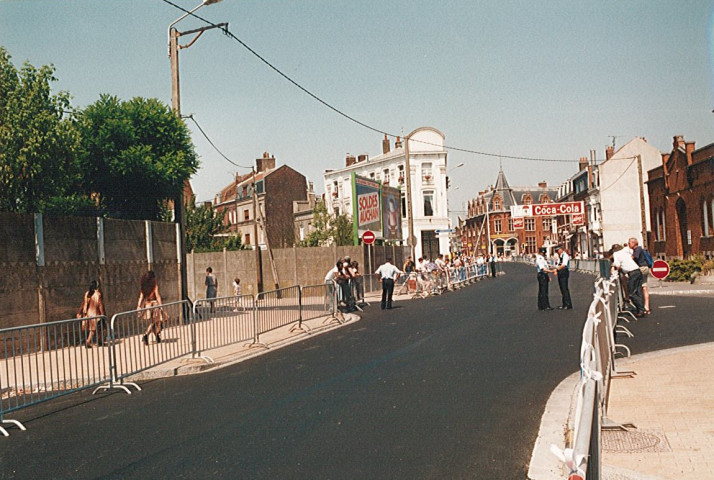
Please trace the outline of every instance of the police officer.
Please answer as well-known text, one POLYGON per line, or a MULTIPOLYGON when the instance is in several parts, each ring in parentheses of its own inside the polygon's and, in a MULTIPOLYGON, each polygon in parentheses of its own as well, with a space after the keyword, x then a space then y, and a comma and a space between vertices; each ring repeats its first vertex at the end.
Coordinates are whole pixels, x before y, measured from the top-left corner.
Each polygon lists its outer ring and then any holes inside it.
POLYGON ((550 268, 544 256, 547 252, 547 248, 540 247, 536 256, 536 261, 538 285, 538 307, 539 311, 554 310, 550 307, 548 293, 548 287, 550 280, 549 273, 553 273, 556 271, 550 268))
POLYGON ((391 257, 387 257, 384 264, 383 264, 374 272, 381 277, 378 278, 382 285, 381 309, 392 309, 392 299, 395 281, 401 273, 399 269, 391 263, 391 257))
POLYGON ((556 250, 559 259, 556 268, 558 282, 562 297, 562 305, 558 309, 568 310, 573 308, 568 284, 569 276, 569 267, 570 257, 562 245, 557 245, 556 250))

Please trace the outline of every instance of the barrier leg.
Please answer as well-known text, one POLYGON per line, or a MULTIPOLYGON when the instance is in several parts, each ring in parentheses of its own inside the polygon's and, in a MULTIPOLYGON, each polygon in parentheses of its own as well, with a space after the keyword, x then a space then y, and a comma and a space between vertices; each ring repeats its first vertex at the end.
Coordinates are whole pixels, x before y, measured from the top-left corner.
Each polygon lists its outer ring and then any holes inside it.
MULTIPOLYGON (((11 424, 17 426, 20 430, 25 431, 26 431, 26 429, 22 423, 16 420, 11 420, 3 419, 1 424, 11 424)), ((0 433, 5 436, 9 438, 9 434, 5 428, 1 427, 0 428, 0 433)))

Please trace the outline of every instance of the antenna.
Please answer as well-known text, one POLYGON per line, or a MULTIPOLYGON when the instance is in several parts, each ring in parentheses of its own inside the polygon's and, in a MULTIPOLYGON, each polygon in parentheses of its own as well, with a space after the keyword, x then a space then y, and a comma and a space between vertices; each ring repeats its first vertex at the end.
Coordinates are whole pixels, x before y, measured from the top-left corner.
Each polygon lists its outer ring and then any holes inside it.
POLYGON ((614 150, 616 146, 616 139, 622 137, 622 135, 611 135, 607 137, 611 139, 611 145, 614 150))

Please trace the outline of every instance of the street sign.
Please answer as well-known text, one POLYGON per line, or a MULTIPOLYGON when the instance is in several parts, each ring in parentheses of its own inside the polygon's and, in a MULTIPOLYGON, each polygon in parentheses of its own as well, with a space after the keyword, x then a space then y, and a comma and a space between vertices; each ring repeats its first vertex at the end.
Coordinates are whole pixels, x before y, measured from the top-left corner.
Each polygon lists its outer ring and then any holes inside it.
POLYGON ((656 260, 651 268, 651 272, 652 276, 660 280, 664 279, 670 273, 670 268, 667 262, 662 260, 656 260))
POLYGON ((572 224, 575 225, 584 225, 584 215, 581 213, 574 213, 571 218, 572 220, 572 224))
POLYGON ((376 237, 375 233, 370 230, 368 230, 363 233, 362 238, 363 243, 367 245, 373 244, 376 239, 376 237))
POLYGON ((435 232, 436 234, 447 233, 453 233, 454 231, 454 229, 450 228, 446 229, 436 229, 435 232))
POLYGON ((513 217, 513 226, 514 230, 517 229, 524 229, 524 218, 522 217, 513 217))

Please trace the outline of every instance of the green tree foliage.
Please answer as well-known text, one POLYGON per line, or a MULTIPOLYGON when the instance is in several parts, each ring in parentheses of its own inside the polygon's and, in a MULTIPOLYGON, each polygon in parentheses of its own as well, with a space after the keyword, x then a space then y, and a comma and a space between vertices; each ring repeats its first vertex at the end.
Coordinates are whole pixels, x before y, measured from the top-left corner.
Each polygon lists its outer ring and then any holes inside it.
POLYGON ((85 179, 84 183, 85 193, 97 199, 101 207, 109 217, 134 219, 160 219, 163 201, 177 197, 186 181, 197 171, 199 164, 187 127, 166 105, 156 99, 146 99, 138 97, 128 101, 120 101, 116 96, 102 95, 98 101, 88 107, 79 115, 78 123, 82 144, 81 166, 85 179))
POLYGON ((314 229, 300 245, 312 247, 319 246, 328 246, 334 243, 339 246, 353 245, 353 232, 352 221, 345 215, 331 215, 328 213, 324 202, 319 202, 315 205, 313 223, 314 229))
POLYGON ((232 235, 226 236, 220 234, 225 234, 228 230, 229 225, 226 225, 223 221, 212 208, 203 204, 197 207, 192 199, 186 209, 186 243, 187 251, 205 252, 210 251, 222 251, 223 247, 229 250, 238 250, 242 248, 241 235, 232 235))
POLYGON ((91 208, 91 204, 76 194, 81 180, 81 172, 76 161, 79 143, 79 136, 71 118, 69 93, 63 92, 53 95, 50 86, 56 80, 53 66, 35 67, 26 62, 19 71, 13 66, 10 55, 0 46, 0 210, 27 213, 52 211, 60 205, 62 209, 91 208))

